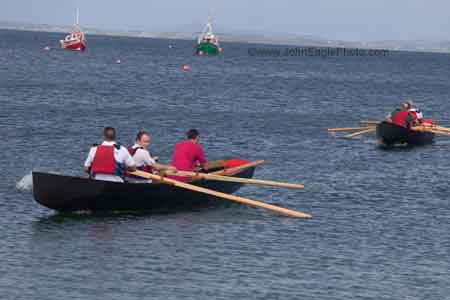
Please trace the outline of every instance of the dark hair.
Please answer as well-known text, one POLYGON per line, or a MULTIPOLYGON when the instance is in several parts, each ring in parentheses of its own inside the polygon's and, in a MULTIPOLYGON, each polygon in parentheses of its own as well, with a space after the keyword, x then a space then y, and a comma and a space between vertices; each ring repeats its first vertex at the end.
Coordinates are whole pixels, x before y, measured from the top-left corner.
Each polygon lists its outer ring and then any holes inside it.
POLYGON ((116 138, 116 132, 114 128, 112 127, 105 127, 103 132, 105 140, 110 141, 114 141, 116 138))
POLYGON ((195 129, 190 129, 187 133, 187 139, 194 139, 198 137, 199 136, 199 132, 195 129))
POLYGON ((150 136, 150 134, 146 131, 139 131, 136 136, 136 141, 140 141, 143 136, 145 135, 150 136))

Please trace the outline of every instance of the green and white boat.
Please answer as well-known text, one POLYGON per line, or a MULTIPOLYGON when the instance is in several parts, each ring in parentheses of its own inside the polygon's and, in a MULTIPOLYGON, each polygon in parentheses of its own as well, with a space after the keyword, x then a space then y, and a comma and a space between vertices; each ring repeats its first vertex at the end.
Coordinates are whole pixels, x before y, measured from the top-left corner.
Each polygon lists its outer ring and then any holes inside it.
POLYGON ((217 55, 221 53, 222 49, 219 44, 219 41, 217 36, 213 34, 212 29, 212 19, 209 15, 208 20, 208 21, 203 31, 199 37, 197 42, 196 49, 196 54, 200 56, 207 55, 217 55))

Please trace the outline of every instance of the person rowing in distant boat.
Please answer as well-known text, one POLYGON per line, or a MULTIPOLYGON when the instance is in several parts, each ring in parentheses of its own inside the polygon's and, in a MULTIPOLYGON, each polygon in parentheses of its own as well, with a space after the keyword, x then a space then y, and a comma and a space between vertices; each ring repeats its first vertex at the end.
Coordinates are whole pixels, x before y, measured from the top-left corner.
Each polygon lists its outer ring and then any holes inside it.
MULTIPOLYGON (((207 162, 205 156, 203 149, 199 143, 200 139, 200 134, 196 129, 192 129, 187 132, 187 139, 178 143, 175 147, 173 157, 172 164, 177 170, 190 172, 195 171, 198 166, 204 168, 207 162)), ((190 179, 187 177, 174 176, 173 178, 182 181, 187 181, 190 179)))
POLYGON ((386 121, 387 121, 402 127, 409 128, 413 127, 415 122, 414 117, 410 110, 412 107, 412 102, 408 101, 405 101, 402 106, 401 108, 397 109, 387 116, 386 117, 386 121))
POLYGON ((104 140, 101 145, 95 145, 91 148, 87 158, 84 164, 83 170, 91 175, 95 179, 116 182, 124 182, 122 177, 123 177, 125 171, 132 172, 136 170, 136 164, 135 162, 125 147, 116 142, 116 132, 114 128, 110 127, 105 127, 103 132, 104 140))
POLYGON ((151 141, 151 137, 149 133, 145 131, 140 131, 137 135, 135 140, 135 144, 127 149, 129 152, 136 164, 136 169, 151 173, 154 171, 169 171, 176 172, 177 170, 176 168, 170 165, 166 165, 158 163, 156 161, 151 155, 148 149, 150 145, 151 141))
POLYGON ((422 124, 423 122, 423 115, 421 111, 415 106, 411 100, 406 100, 405 103, 409 108, 408 110, 411 114, 413 118, 414 122, 414 126, 418 126, 422 124))

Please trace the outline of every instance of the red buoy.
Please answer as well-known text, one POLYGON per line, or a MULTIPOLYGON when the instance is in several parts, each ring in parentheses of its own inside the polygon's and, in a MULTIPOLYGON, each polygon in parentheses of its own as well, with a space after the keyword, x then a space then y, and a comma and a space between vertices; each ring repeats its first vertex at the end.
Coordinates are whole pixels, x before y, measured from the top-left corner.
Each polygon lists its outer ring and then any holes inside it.
POLYGON ((182 69, 185 71, 189 71, 190 70, 190 66, 186 64, 184 65, 183 65, 182 69))
POLYGON ((42 49, 45 51, 50 51, 50 47, 48 46, 47 46, 42 49))
POLYGON ((116 62, 117 64, 121 64, 121 60, 119 59, 117 59, 116 62))

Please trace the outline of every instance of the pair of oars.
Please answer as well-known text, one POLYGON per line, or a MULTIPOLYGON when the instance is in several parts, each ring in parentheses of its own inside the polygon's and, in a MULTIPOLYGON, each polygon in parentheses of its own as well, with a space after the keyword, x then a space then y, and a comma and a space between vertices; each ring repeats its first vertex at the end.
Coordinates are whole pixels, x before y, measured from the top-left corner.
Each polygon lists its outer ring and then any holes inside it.
POLYGON ((446 128, 446 127, 431 125, 433 126, 427 126, 421 125, 423 126, 417 126, 412 128, 412 130, 423 132, 428 132, 441 135, 450 136, 450 128, 446 128))
POLYGON ((450 128, 448 128, 440 126, 435 126, 433 127, 432 128, 433 132, 437 134, 446 135, 450 135, 450 128))
POLYGON ((331 128, 327 130, 330 132, 334 132, 351 131, 355 131, 355 132, 344 136, 344 138, 352 138, 365 134, 374 132, 376 129, 376 125, 379 123, 375 121, 361 121, 361 124, 366 126, 360 127, 353 127, 335 128, 331 128))
MULTIPOLYGON (((206 194, 220 198, 248 205, 273 211, 290 217, 301 218, 310 218, 313 216, 302 212, 284 208, 248 198, 243 197, 220 192, 191 184, 175 180, 170 178, 141 171, 136 171, 131 173, 136 176, 156 181, 161 183, 170 185, 189 190, 206 194)), ((233 177, 234 181, 235 182, 261 184, 268 184, 273 185, 274 181, 254 180, 233 177)), ((303 185, 298 185, 275 182, 280 186, 294 188, 303 188, 303 185)), ((219 178, 225 176, 213 175, 214 179, 212 180, 218 180, 225 181, 224 178, 219 178)), ((194 176, 200 176, 199 173, 189 172, 185 172, 184 174, 192 173, 197 174, 194 176)), ((181 171, 174 174, 181 175, 181 171)), ((232 181, 227 179, 226 181, 232 181)), ((238 167, 233 169, 240 168, 238 167)))
POLYGON ((175 172, 166 172, 167 175, 189 177, 195 179, 212 180, 217 181, 232 182, 248 184, 265 185, 288 188, 293 189, 304 189, 304 185, 273 181, 268 180, 252 179, 243 178, 235 177, 231 177, 219 175, 205 173, 201 173, 182 171, 175 172))
MULTIPOLYGON (((232 168, 220 170, 212 173, 190 172, 187 171, 165 172, 165 175, 189 177, 193 179, 211 180, 215 181, 234 182, 239 183, 260 185, 264 185, 294 189, 304 189, 304 185, 300 184, 296 184, 276 181, 255 179, 249 178, 244 178, 225 176, 223 175, 233 174, 243 169, 246 169, 260 165, 266 162, 263 160, 259 160, 257 161, 251 162, 232 168)), ((212 164, 219 164, 219 162, 214 162, 207 165, 209 166, 212 164)))

